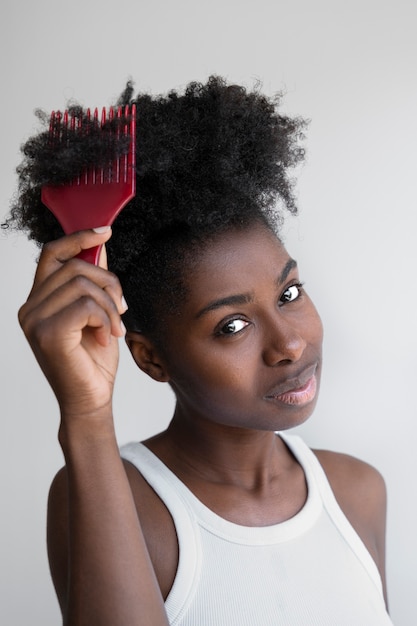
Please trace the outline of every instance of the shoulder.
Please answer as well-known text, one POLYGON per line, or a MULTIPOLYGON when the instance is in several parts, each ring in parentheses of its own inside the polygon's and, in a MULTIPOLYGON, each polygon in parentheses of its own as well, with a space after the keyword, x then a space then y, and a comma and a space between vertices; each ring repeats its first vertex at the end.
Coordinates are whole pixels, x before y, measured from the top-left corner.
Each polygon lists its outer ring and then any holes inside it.
POLYGON ((349 455, 323 450, 313 450, 326 475, 338 504, 372 556, 380 572, 384 588, 385 590, 385 542, 386 520, 386 507, 387 499, 385 481, 377 469, 365 462, 349 455))
POLYGON ((325 472, 337 500, 342 509, 349 518, 359 516, 364 519, 369 517, 371 522, 374 515, 384 511, 386 506, 386 490, 384 478, 377 469, 365 462, 349 455, 323 450, 313 450, 325 472))

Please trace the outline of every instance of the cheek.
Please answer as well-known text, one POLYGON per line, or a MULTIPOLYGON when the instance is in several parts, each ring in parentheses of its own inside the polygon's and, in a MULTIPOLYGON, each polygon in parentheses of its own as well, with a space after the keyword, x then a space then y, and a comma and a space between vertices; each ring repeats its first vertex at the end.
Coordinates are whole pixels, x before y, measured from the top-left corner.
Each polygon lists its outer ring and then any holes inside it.
POLYGON ((315 342, 321 346, 323 340, 324 333, 323 329, 323 325, 320 316, 316 313, 315 319, 314 330, 314 334, 315 342))
POLYGON ((308 315, 307 330, 309 342, 317 346, 321 346, 323 339, 323 325, 319 313, 310 298, 309 301, 309 308, 308 315))
POLYGON ((227 394, 233 396, 233 390, 249 389, 250 385, 252 368, 249 354, 247 349, 237 351, 231 347, 227 349, 223 346, 218 349, 212 345, 208 346, 204 343, 191 351, 185 347, 180 356, 175 359, 175 368, 173 368, 171 380, 178 389, 188 389, 187 393, 200 396, 207 395, 225 398, 227 394))

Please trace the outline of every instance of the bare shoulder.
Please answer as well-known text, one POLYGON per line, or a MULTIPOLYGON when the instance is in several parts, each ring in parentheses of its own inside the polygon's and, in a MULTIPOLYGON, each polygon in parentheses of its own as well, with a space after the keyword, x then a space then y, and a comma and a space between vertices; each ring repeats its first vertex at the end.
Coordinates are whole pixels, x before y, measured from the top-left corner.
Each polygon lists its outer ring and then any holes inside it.
POLYGON ((338 504, 367 548, 377 565, 385 588, 385 543, 386 521, 386 505, 387 499, 385 481, 377 469, 365 462, 349 455, 323 450, 313 450, 325 472, 338 504))
POLYGON ((323 450, 313 450, 325 472, 341 508, 353 509, 360 508, 364 514, 372 514, 373 509, 386 505, 386 493, 385 482, 381 474, 376 468, 365 462, 349 455, 323 450))

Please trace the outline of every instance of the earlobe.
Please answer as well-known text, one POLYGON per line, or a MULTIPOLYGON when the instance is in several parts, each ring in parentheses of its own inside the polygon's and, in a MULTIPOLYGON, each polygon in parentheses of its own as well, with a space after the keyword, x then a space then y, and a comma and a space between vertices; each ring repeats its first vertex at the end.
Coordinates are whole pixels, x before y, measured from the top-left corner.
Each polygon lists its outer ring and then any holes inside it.
POLYGON ((153 342, 146 336, 141 333, 129 331, 126 335, 126 342, 135 361, 139 368, 157 382, 169 382, 169 376, 163 360, 160 356, 153 342))

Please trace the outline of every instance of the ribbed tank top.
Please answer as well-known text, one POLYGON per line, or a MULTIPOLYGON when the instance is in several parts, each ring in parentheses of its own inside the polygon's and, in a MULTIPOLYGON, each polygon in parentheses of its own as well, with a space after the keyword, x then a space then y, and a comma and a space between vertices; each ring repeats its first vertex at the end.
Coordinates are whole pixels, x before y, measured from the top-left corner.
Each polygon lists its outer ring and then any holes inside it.
POLYGON ((265 527, 249 527, 238 525, 222 518, 207 507, 150 451, 141 443, 131 443, 121 447, 121 455, 135 466, 164 503, 173 518, 179 543, 179 563, 174 583, 165 603, 170 626, 388 626, 392 623, 385 609, 379 572, 367 549, 339 507, 324 472, 315 455, 298 436, 278 433, 305 471, 308 493, 304 507, 291 520, 265 527))

